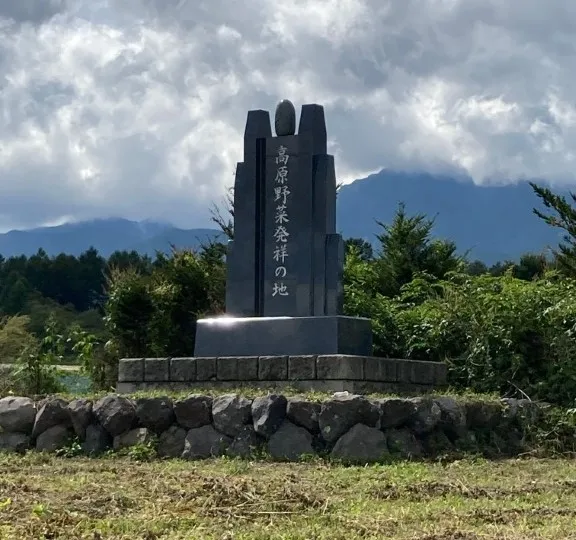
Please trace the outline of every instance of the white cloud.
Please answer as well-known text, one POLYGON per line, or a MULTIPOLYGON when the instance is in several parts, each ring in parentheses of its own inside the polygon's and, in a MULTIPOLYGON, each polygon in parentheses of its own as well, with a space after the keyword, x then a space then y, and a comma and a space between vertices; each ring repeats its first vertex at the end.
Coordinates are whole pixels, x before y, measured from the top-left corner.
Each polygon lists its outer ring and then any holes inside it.
POLYGON ((576 106, 576 78, 572 68, 576 54, 576 4, 567 0, 402 0, 247 0, 238 3, 221 0, 20 0, 0 3, 0 75, 4 82, 0 104, 0 227, 33 225, 70 216, 79 219, 114 215, 171 220, 182 226, 207 225, 209 206, 232 181, 235 162, 241 159, 243 130, 247 111, 252 108, 273 109, 279 99, 287 97, 297 104, 316 102, 326 106, 331 151, 336 155, 340 180, 350 180, 381 168, 445 170, 469 174, 476 182, 505 181, 534 177, 575 184, 576 106))
POLYGON ((38 24, 50 19, 55 15, 64 11, 70 7, 67 0, 19 0, 15 1, 7 0, 0 3, 0 17, 16 23, 27 23, 38 24))

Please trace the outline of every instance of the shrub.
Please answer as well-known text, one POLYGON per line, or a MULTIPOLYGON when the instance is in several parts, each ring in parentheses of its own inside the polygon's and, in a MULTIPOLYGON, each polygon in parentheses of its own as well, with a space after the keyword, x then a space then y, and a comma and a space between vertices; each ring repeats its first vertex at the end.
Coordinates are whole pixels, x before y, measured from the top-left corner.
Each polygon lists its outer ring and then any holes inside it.
POLYGON ((550 273, 541 279, 529 282, 518 279, 508 273, 500 277, 451 274, 444 280, 437 280, 429 276, 419 277, 404 287, 398 297, 390 300, 368 292, 361 282, 349 286, 346 307, 354 313, 373 317, 377 353, 415 359, 447 362, 449 367, 449 382, 456 387, 480 392, 521 393, 533 398, 563 404, 571 404, 576 394, 576 282, 550 273))

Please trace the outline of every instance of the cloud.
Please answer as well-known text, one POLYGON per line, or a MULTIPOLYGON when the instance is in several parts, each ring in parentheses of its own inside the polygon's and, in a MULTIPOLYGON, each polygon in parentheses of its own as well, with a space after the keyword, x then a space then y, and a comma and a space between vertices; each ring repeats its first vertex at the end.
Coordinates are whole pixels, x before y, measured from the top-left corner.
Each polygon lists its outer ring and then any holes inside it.
POLYGON ((575 183, 576 79, 572 68, 576 54, 576 4, 567 0, 524 0, 406 0, 399 2, 376 0, 247 0, 238 3, 225 0, 21 0, 0 3, 0 75, 4 83, 0 105, 0 227, 29 226, 70 216, 76 219, 111 216, 170 220, 182 226, 207 225, 210 206, 232 182, 235 163, 241 159, 244 123, 248 109, 273 109, 277 100, 288 97, 298 105, 315 102, 326 106, 329 135, 340 179, 348 181, 385 167, 408 170, 448 171, 471 176, 475 182, 514 181, 524 178, 544 178, 557 183, 575 183))
POLYGON ((55 15, 68 9, 68 0, 6 0, 0 3, 0 19, 3 18, 13 22, 21 23, 40 23, 50 19, 55 15))

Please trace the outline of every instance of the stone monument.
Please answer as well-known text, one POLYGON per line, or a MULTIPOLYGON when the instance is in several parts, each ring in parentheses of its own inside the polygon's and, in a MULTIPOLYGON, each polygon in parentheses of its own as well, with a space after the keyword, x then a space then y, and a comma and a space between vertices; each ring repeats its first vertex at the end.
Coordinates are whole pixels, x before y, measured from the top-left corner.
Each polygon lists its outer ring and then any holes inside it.
POLYGON ((344 253, 342 237, 336 232, 336 180, 333 156, 327 154, 327 134, 323 107, 313 104, 303 105, 297 134, 295 109, 290 101, 282 101, 276 109, 274 137, 268 111, 259 110, 249 111, 245 128, 243 161, 237 164, 234 194, 234 240, 228 244, 227 259, 226 315, 202 319, 197 322, 194 358, 132 358, 120 360, 117 391, 122 392, 168 387, 174 389, 209 386, 236 387, 245 385, 273 387, 287 386, 301 390, 371 392, 375 391, 418 392, 445 385, 447 367, 441 363, 372 357, 371 320, 342 315, 342 276, 344 253))
POLYGON ((327 154, 327 134, 323 107, 319 105, 303 105, 298 131, 295 135, 296 115, 292 102, 284 100, 277 106, 275 118, 276 136, 272 136, 269 113, 263 110, 249 111, 244 136, 244 161, 237 164, 234 195, 234 239, 228 246, 227 265, 226 316, 198 320, 195 356, 338 354, 372 355, 371 322, 367 319, 342 316, 342 275, 344 254, 343 239, 336 232, 336 180, 333 156, 327 154))

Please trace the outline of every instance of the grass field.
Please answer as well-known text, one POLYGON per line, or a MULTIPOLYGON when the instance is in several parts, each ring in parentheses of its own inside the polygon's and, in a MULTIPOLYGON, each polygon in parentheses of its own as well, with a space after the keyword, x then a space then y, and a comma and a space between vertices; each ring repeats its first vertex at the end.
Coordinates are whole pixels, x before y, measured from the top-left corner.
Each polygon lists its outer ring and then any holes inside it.
POLYGON ((459 540, 479 539, 576 538, 576 462, 569 460, 514 460, 495 462, 469 460, 442 464, 407 463, 361 468, 348 468, 322 463, 280 464, 219 460, 203 462, 159 461, 142 463, 116 457, 97 460, 56 458, 37 454, 24 457, 0 456, 0 539, 7 539, 178 539, 273 539, 348 540, 352 538, 395 539, 459 540))

